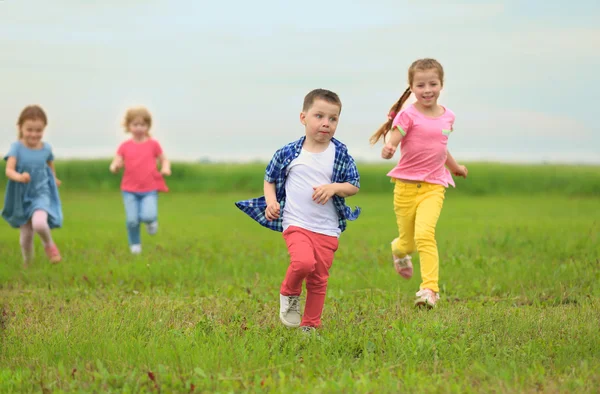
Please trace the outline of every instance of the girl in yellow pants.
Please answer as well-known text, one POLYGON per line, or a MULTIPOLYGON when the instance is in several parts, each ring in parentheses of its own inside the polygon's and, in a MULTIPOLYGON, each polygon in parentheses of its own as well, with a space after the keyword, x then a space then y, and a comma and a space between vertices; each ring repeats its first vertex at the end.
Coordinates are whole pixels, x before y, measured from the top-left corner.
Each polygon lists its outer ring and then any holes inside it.
POLYGON ((450 171, 458 176, 467 177, 467 169, 456 162, 447 150, 448 139, 452 132, 455 118, 454 113, 446 107, 436 104, 443 85, 443 67, 433 59, 419 59, 411 65, 408 73, 409 87, 394 105, 388 115, 388 119, 371 138, 371 144, 376 143, 382 136, 385 142, 386 135, 390 135, 382 150, 382 158, 392 159, 399 144, 401 148, 401 157, 397 166, 388 173, 395 185, 394 192, 394 209, 400 236, 392 241, 392 255, 396 271, 406 279, 410 279, 414 273, 410 255, 417 250, 420 256, 422 282, 414 305, 421 306, 434 307, 439 297, 439 260, 435 232, 438 219, 443 205, 446 187, 455 185, 450 171), (401 108, 412 92, 418 101, 406 108, 401 108))

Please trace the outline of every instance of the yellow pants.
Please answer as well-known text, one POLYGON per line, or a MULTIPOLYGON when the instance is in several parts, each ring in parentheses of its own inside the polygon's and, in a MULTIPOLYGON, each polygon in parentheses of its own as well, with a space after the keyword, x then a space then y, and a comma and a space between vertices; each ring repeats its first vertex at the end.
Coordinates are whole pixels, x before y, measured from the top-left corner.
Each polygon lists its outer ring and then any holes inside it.
POLYGON ((391 180, 395 182, 394 195, 394 210, 396 215, 399 234, 397 241, 392 244, 392 253, 401 258, 414 252, 415 248, 419 252, 422 281, 420 289, 427 288, 439 293, 438 281, 439 275, 439 259, 437 245, 435 237, 435 229, 443 204, 446 190, 444 186, 422 182, 418 183, 408 183, 395 179, 391 180))

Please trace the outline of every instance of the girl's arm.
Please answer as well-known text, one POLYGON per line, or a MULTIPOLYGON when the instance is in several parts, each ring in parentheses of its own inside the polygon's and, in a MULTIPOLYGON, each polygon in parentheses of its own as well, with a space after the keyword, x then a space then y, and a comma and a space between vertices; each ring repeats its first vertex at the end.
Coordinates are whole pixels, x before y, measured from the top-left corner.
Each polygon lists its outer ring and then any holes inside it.
POLYGON ((15 182, 26 183, 30 181, 30 175, 26 172, 22 174, 18 173, 16 170, 17 159, 13 156, 10 156, 7 161, 5 172, 7 178, 15 182))
POLYGON ((56 172, 55 168, 54 163, 53 161, 48 161, 47 163, 51 170, 54 176, 56 185, 59 186, 60 186, 61 182, 56 176, 56 172))
POLYGON ((118 171, 119 169, 123 167, 123 157, 120 155, 116 155, 109 167, 110 171, 113 173, 119 172, 118 171))
POLYGON ((448 150, 447 152, 447 158, 445 164, 451 172, 452 173, 457 176, 461 176, 465 178, 467 177, 468 171, 466 167, 462 165, 458 164, 448 150))
POLYGON ((171 169, 169 160, 168 160, 164 154, 160 154, 158 158, 160 162, 161 172, 163 175, 167 175, 167 176, 171 175, 171 169))
POLYGON ((387 159, 391 159, 394 155, 397 148, 403 136, 398 130, 393 130, 390 133, 390 137, 388 141, 387 141, 382 149, 382 153, 381 154, 382 158, 387 159))

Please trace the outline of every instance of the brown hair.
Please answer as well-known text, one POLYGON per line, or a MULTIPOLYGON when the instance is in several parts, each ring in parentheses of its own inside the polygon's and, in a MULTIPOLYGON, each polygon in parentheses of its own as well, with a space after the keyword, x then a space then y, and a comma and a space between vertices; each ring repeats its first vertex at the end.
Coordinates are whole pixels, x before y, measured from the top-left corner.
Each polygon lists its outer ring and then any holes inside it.
POLYGON ((22 138, 21 128, 25 122, 25 121, 30 120, 41 120, 44 124, 44 126, 47 126, 47 115, 41 107, 37 105, 31 105, 24 108, 21 113, 18 119, 17 123, 18 129, 19 127, 18 134, 18 139, 22 138))
POLYGON ((388 120, 371 136, 369 141, 372 145, 378 142, 383 137, 384 140, 390 130, 395 117, 412 93, 411 88, 414 80, 414 76, 417 71, 435 70, 437 73, 441 83, 443 86, 444 78, 444 71, 442 65, 434 59, 429 58, 425 58, 414 61, 409 68, 408 73, 408 80, 409 86, 400 97, 392 106, 388 114, 388 120))
POLYGON ((335 93, 331 91, 324 89, 314 89, 305 96, 303 106, 303 112, 307 111, 311 108, 315 101, 319 99, 335 105, 339 106, 341 112, 342 105, 339 96, 335 93))
POLYGON ((132 108, 129 108, 126 112, 123 122, 123 126, 125 127, 125 132, 129 132, 128 128, 131 123, 137 118, 142 118, 145 123, 147 124, 149 129, 151 128, 152 124, 152 117, 149 111, 144 107, 136 107, 132 108))

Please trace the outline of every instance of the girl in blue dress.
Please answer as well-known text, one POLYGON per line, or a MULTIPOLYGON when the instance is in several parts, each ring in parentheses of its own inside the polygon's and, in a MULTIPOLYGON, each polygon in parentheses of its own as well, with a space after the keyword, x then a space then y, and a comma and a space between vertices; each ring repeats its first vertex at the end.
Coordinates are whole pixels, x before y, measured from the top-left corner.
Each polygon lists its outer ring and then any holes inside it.
POLYGON ((57 263, 61 261, 61 255, 51 236, 51 229, 60 228, 63 220, 61 204, 58 192, 60 181, 55 177, 54 158, 50 145, 42 141, 44 130, 47 125, 47 118, 43 109, 38 106, 28 106, 22 112, 18 120, 18 140, 12 144, 8 153, 4 158, 7 162, 6 167, 6 175, 8 179, 2 216, 13 228, 20 228, 20 244, 25 265, 33 259, 33 243, 34 233, 38 234, 42 240, 46 254, 51 263, 57 263))

